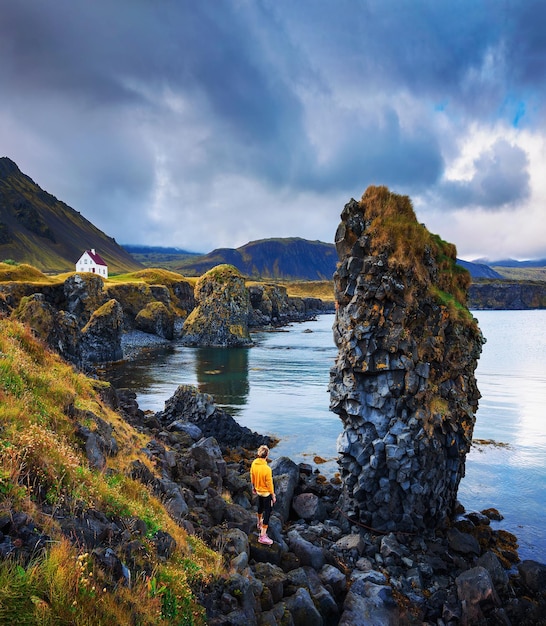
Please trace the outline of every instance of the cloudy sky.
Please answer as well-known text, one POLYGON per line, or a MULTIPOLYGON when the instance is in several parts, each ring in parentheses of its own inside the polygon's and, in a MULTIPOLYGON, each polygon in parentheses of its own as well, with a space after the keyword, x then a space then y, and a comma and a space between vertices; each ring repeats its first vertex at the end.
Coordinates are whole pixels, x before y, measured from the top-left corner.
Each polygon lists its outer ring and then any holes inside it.
POLYGON ((351 197, 359 198, 369 184, 382 185, 412 198, 418 218, 433 232, 456 245, 461 259, 546 258, 546 2, 536 0, 0 0, 0 156, 8 156, 43 188, 63 200, 120 243, 174 246, 205 253, 216 247, 236 247, 260 238, 296 236, 332 242, 342 208, 351 197))

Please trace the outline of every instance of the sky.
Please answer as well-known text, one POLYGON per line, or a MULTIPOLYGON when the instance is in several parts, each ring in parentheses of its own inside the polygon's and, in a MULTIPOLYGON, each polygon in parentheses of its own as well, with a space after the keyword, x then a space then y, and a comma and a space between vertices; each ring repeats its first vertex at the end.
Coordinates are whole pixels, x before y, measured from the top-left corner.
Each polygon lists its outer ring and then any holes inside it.
POLYGON ((352 198, 359 199, 369 185, 386 185, 391 191, 411 197, 417 217, 431 232, 456 245, 459 259, 546 259, 546 3, 539 0, 0 0, 0 156, 8 156, 41 187, 72 207, 121 244, 172 246, 201 253, 271 237, 296 237, 333 243, 343 206, 352 198))

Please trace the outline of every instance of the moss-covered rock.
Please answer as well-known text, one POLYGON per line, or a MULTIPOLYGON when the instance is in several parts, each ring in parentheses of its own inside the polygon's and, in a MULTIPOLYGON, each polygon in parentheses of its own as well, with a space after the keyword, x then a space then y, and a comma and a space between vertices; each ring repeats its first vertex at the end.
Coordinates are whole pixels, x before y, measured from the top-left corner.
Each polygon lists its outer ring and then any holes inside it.
POLYGON ((137 329, 147 333, 154 334, 169 340, 173 339, 174 335, 174 316, 163 302, 157 301, 148 304, 139 312, 135 319, 135 326, 137 329))
POLYGON ((63 311, 59 311, 46 301, 43 294, 37 293, 27 297, 22 298, 17 309, 13 311, 12 317, 30 326, 36 336, 66 359, 71 362, 79 365, 81 360, 80 347, 80 333, 77 321, 74 316, 63 311))
POLYGON ((82 359, 89 363, 97 363, 121 360, 123 355, 121 344, 121 338, 123 330, 123 311, 121 306, 116 300, 111 299, 95 311, 88 323, 81 331, 81 347, 82 359))
POLYGON ((245 280, 235 267, 228 265, 221 265, 210 270, 197 281, 194 292, 197 304, 196 308, 190 314, 184 324, 184 332, 183 341, 188 345, 231 347, 252 345, 248 328, 248 321, 251 308, 249 293, 245 285, 245 280))
POLYGON ((353 199, 345 206, 336 235, 336 246, 341 261, 334 277, 337 305, 333 335, 340 354, 331 372, 330 407, 343 421, 344 431, 338 442, 341 472, 344 483, 344 507, 367 525, 380 530, 418 531, 439 526, 455 505, 458 485, 464 473, 466 455, 470 448, 479 395, 474 373, 484 340, 475 320, 465 305, 470 275, 456 264, 456 250, 417 222, 410 199, 390 192, 386 187, 369 187, 359 203, 353 199))

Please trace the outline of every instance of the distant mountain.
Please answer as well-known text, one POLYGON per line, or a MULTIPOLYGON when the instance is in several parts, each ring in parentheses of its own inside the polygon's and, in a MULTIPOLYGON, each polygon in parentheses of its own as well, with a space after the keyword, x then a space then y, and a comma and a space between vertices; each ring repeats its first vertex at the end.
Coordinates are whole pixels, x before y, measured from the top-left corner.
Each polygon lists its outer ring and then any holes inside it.
POLYGON ((250 242, 238 248, 221 248, 196 258, 185 260, 170 268, 186 275, 201 275, 213 267, 225 263, 233 265, 243 274, 251 278, 260 278, 280 280, 331 280, 336 267, 338 258, 334 245, 318 241, 311 241, 300 238, 273 238, 250 242))
POLYGON ((474 263, 485 263, 492 267, 524 268, 542 268, 546 267, 546 259, 532 260, 528 260, 520 261, 512 259, 508 259, 493 261, 479 259, 474 261, 474 263))
POLYGON ((74 270, 76 262, 86 249, 94 248, 108 264, 110 273, 120 273, 142 269, 141 265, 113 239, 101 231, 79 213, 52 195, 41 189, 32 179, 23 173, 13 161, 3 156, 0 160, 0 261, 9 259, 21 263, 27 263, 43 271, 56 273, 74 270))
POLYGON ((474 262, 470 262, 459 259, 457 259, 457 264, 465 268, 470 274, 473 279, 501 279, 504 277, 489 266, 483 263, 474 262))
POLYGON ((173 269, 182 261, 195 258, 203 255, 201 253, 192 252, 176 247, 148 246, 144 245, 123 244, 123 248, 138 262, 147 267, 173 269))
POLYGON ((202 255, 203 253, 192 252, 176 247, 148 246, 144 245, 122 244, 122 247, 128 252, 133 255, 151 255, 155 254, 162 255, 185 256, 192 257, 202 255))

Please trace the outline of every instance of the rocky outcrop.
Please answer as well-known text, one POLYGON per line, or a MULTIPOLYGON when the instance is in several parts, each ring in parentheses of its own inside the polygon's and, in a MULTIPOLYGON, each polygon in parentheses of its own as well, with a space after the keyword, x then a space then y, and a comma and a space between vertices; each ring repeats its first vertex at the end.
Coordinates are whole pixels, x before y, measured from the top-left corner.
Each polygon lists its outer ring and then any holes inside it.
POLYGON ((319 314, 333 309, 333 305, 329 305, 318 298, 301 298, 288 296, 286 287, 280 285, 264 283, 265 284, 253 284, 248 287, 251 306, 249 317, 249 327, 278 326, 291 322, 308 320, 319 314))
POLYGON ((261 444, 272 445, 273 438, 256 434, 246 427, 240 426, 233 417, 216 405, 213 398, 208 394, 201 393, 194 387, 190 385, 181 385, 165 403, 165 407, 163 411, 156 413, 157 420, 171 430, 188 431, 188 424, 198 428, 201 436, 214 436, 223 448, 241 446, 248 448, 256 448, 261 444))
POLYGON ((454 509, 459 482, 464 474, 465 457, 470 447, 479 395, 474 374, 484 338, 466 307, 466 290, 470 281, 468 273, 456 265, 456 250, 417 222, 409 198, 390 193, 385 187, 370 187, 359 202, 352 200, 345 206, 336 235, 336 243, 340 264, 334 277, 337 306, 333 337, 340 352, 331 373, 330 393, 332 410, 342 418, 344 430, 337 442, 344 490, 342 509, 352 518, 379 531, 419 531, 440 526, 454 509))
MULTIPOLYGON (((33 327, 35 331, 48 345, 74 364, 85 367, 106 360, 134 357, 141 350, 159 343, 179 338, 185 333, 185 342, 190 345, 210 345, 227 347, 252 345, 249 328, 279 326, 291 322, 312 319, 316 314, 331 310, 333 306, 316 298, 289 297, 285 287, 271 284, 246 287, 242 276, 232 268, 224 266, 213 269, 198 281, 196 292, 201 300, 197 310, 193 286, 186 280, 178 280, 175 274, 162 271, 145 270, 137 275, 135 281, 105 283, 102 277, 90 273, 72 274, 62 283, 26 282, 4 271, 5 282, 0 283, 0 314, 7 315, 13 314, 33 327), (122 307, 122 352, 119 351, 118 330, 101 325, 95 327, 93 341, 82 336, 83 329, 90 321, 94 313, 110 300, 116 300, 122 307), (99 327, 105 332, 102 349, 96 333, 99 327), (166 285, 154 283, 163 279, 166 285)), ((29 267, 26 274, 45 278, 33 268, 29 267)))
POLYGON ((18 307, 13 313, 14 318, 29 325, 38 337, 67 360, 85 369, 89 364, 120 360, 122 356, 121 344, 122 328, 122 315, 121 306, 114 300, 105 303, 92 313, 88 322, 82 328, 79 323, 83 316, 78 318, 75 314, 56 309, 45 300, 43 294, 38 293, 22 299, 18 307))
POLYGON ((123 309, 116 300, 112 299, 93 312, 89 321, 81 330, 81 352, 86 362, 97 363, 117 361, 122 359, 121 338, 123 330, 123 309))
POLYGON ((156 301, 147 304, 137 315, 135 319, 135 327, 139 330, 170 340, 174 338, 174 316, 164 303, 160 301, 156 301))
POLYGON ((210 270, 197 281, 195 288, 195 296, 197 305, 185 321, 183 329, 183 342, 188 345, 227 347, 248 346, 252 344, 248 328, 249 313, 251 308, 249 294, 243 277, 234 267, 227 265, 221 265, 210 270))
POLYGON ((36 293, 30 296, 22 298, 17 308, 13 313, 14 318, 30 326, 38 337, 67 360, 77 364, 81 364, 80 330, 75 316, 64 311, 59 311, 46 301, 44 295, 40 293, 36 293))
POLYGON ((542 282, 498 280, 499 281, 475 282, 469 288, 469 307, 478 310, 521 310, 546 308, 546 283, 542 282))

